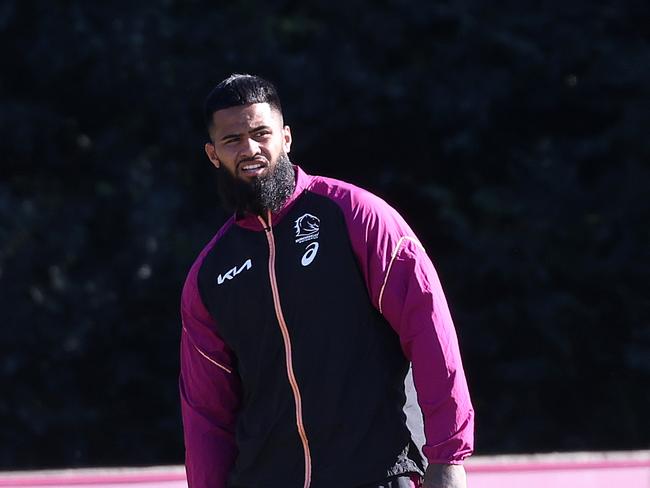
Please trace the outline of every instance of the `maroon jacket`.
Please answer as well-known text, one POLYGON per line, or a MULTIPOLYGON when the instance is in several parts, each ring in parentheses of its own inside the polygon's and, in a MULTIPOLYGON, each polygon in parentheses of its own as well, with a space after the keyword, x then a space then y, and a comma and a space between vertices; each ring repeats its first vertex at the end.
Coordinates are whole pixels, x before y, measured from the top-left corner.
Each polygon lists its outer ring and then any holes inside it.
POLYGON ((422 245, 398 213, 378 197, 352 185, 328 178, 309 176, 298 167, 295 192, 279 212, 272 214, 269 226, 256 215, 227 221, 196 259, 183 288, 180 390, 185 439, 188 482, 191 488, 320 487, 337 486, 336 480, 347 479, 352 487, 408 472, 421 472, 423 466, 404 421, 404 381, 410 361, 426 439, 422 449, 429 463, 459 463, 473 451, 473 411, 460 358, 456 334, 438 277, 422 245))

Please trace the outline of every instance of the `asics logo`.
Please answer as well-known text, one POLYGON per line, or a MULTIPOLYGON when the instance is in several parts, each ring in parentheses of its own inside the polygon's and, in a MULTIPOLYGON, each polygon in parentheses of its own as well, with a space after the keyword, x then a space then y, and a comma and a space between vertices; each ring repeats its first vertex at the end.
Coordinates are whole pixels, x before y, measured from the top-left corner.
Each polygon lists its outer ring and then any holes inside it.
POLYGON ((252 267, 252 263, 251 259, 247 259, 240 267, 235 266, 223 275, 219 274, 217 278, 217 284, 219 285, 223 284, 227 280, 231 280, 240 273, 245 270, 250 270, 252 267))
POLYGON ((306 247, 306 251, 303 255, 301 261, 302 266, 306 267, 312 263, 318 251, 319 247, 319 242, 313 242, 306 247))
MULTIPOLYGON (((302 216, 295 220, 294 226, 295 232, 295 242, 299 244, 310 241, 315 241, 319 239, 320 231, 320 219, 316 216, 309 213, 302 214, 302 216)), ((305 251, 301 259, 301 263, 303 267, 309 266, 314 260, 318 252, 319 246, 319 242, 311 242, 306 246, 305 251)))

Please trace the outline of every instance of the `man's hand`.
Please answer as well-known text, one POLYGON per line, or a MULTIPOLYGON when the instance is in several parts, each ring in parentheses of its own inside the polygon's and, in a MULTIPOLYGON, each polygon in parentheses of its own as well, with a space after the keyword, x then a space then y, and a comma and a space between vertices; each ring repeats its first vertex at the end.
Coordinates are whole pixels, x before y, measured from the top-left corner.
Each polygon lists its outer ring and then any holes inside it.
POLYGON ((426 471, 424 479, 423 488, 466 488, 467 486, 465 468, 461 465, 433 464, 429 464, 426 471))

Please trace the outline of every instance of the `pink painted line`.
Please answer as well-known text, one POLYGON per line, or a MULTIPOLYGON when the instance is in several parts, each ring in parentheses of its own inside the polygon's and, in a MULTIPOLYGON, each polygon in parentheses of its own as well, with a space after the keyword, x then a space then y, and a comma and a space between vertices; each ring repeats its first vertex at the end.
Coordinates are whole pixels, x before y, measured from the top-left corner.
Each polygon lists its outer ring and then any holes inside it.
POLYGON ((159 483, 170 482, 185 481, 186 478, 184 473, 153 473, 149 474, 145 473, 139 474, 132 473, 118 474, 102 474, 98 473, 92 475, 56 474, 36 476, 11 476, 3 477, 0 474, 0 486, 5 487, 50 486, 93 485, 118 484, 159 483))
MULTIPOLYGON (((470 458, 465 464, 471 488, 562 488, 650 488, 650 450, 644 451, 584 453, 561 453, 482 457, 470 458)), ((143 468, 100 468, 42 471, 0 472, 0 488, 187 488, 184 468, 180 466, 159 466, 143 468)))
POLYGON ((650 488, 650 468, 628 468, 626 469, 614 469, 555 471, 503 472, 497 473, 467 473, 468 485, 472 488, 550 488, 650 488))
POLYGON ((493 473, 535 471, 555 471, 578 470, 618 469, 650 467, 650 459, 645 460, 638 460, 584 461, 556 462, 537 462, 509 463, 485 465, 478 464, 473 465, 468 462, 465 466, 467 472, 480 473, 493 473))

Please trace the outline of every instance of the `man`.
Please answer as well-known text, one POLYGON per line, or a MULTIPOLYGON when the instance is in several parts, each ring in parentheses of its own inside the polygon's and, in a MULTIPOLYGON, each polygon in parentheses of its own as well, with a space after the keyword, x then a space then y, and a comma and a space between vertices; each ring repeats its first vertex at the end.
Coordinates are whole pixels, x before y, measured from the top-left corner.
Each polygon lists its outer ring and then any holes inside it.
POLYGON ((186 472, 190 488, 355 488, 418 487, 426 466, 404 420, 404 384, 410 361, 424 424, 425 444, 421 447, 428 461, 423 487, 456 488, 467 486, 462 461, 473 451, 473 413, 452 322, 436 272, 417 238, 396 211, 379 198, 352 185, 332 179, 308 175, 287 159, 292 140, 290 128, 284 124, 280 102, 274 87, 267 81, 251 75, 234 75, 218 84, 205 101, 205 114, 210 139, 204 150, 219 174, 221 200, 235 212, 203 250, 190 270, 183 290, 180 389, 186 451, 186 472))

